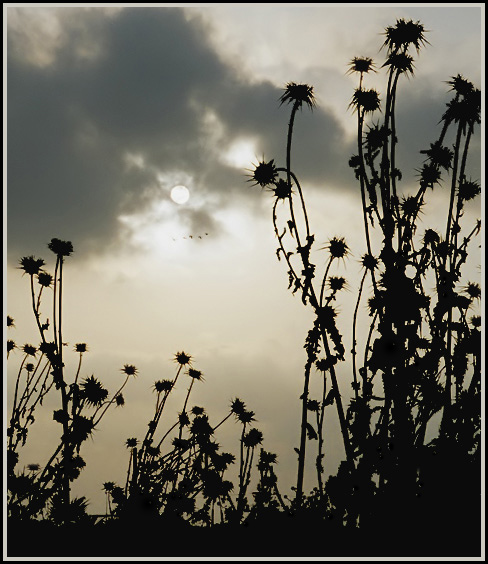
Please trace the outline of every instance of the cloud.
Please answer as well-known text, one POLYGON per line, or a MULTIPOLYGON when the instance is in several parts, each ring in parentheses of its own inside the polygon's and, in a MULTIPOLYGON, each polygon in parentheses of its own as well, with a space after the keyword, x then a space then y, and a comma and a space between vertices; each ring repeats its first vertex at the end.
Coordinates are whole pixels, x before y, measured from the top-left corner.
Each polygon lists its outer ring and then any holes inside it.
MULTIPOLYGON (((118 242, 124 230, 119 217, 138 217, 158 199, 169 199, 170 183, 191 183, 192 193, 202 195, 201 205, 186 216, 186 223, 195 228, 216 227, 215 212, 236 205, 254 206, 257 214, 262 209, 247 189, 243 160, 255 150, 254 163, 264 156, 284 167, 289 106, 278 104, 282 89, 272 82, 243 73, 236 60, 222 56, 223 46, 216 50, 211 23, 180 8, 137 8, 120 9, 86 8, 9 8, 7 85, 8 89, 8 217, 9 252, 14 259, 22 252, 39 252, 52 237, 72 240, 80 255, 97 253, 118 242)), ((347 162, 356 145, 344 128, 343 116, 337 117, 331 107, 321 103, 312 113, 307 108, 297 114, 294 130, 292 167, 303 182, 340 189, 357 189, 347 162)), ((411 127, 425 125, 438 101, 412 96, 398 117, 411 127)), ((416 143, 424 135, 416 132, 410 134, 405 154, 409 167, 424 145, 416 143)), ((340 83, 336 69, 323 69, 324 77, 340 83)), ((322 68, 309 67, 312 76, 317 76, 322 68)))

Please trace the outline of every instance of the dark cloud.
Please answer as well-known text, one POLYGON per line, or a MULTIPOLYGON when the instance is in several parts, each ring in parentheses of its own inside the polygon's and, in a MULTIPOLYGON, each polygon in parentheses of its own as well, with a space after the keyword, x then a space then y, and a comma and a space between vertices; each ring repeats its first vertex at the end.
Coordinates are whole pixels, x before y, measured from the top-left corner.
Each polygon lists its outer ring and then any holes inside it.
MULTIPOLYGON (((73 240, 81 252, 102 248, 118 231, 117 215, 140 209, 148 189, 156 183, 155 170, 181 170, 194 177, 201 187, 221 194, 223 205, 234 192, 245 188, 243 172, 224 164, 218 157, 220 150, 225 151, 234 138, 243 137, 259 138, 259 151, 279 157, 286 142, 287 111, 278 104, 280 90, 268 83, 252 85, 238 78, 238 73, 224 64, 209 45, 205 26, 196 20, 188 22, 180 9, 123 9, 111 17, 97 10, 66 10, 57 12, 63 31, 63 40, 50 65, 34 65, 21 48, 22 34, 9 32, 8 87, 8 224, 9 250, 15 256, 26 249, 40 250, 54 236, 73 240), (202 136, 202 118, 205 110, 212 110, 224 127, 218 147, 209 147, 202 136), (128 170, 123 162, 126 154, 142 155, 148 168, 128 170), (93 54, 81 56, 90 44, 93 54)), ((339 144, 329 142, 334 137, 341 139, 341 128, 331 115, 317 111, 313 122, 307 116, 297 127, 297 136, 305 129, 315 151, 297 146, 295 158, 298 166, 312 175, 319 176, 324 171, 312 165, 316 156, 321 164, 326 154, 333 163, 339 144), (333 133, 323 137, 323 130, 333 133)), ((210 218, 204 219, 199 211, 199 224, 212 223, 210 218)))

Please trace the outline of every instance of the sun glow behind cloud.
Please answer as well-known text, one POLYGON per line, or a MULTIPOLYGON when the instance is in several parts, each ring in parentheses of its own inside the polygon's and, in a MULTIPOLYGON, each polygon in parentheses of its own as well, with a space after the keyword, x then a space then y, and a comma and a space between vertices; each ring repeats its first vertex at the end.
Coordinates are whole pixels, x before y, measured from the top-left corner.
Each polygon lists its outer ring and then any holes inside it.
POLYGON ((242 169, 249 166, 251 162, 256 160, 256 141, 249 139, 238 139, 230 145, 228 150, 224 153, 222 158, 223 162, 238 169, 242 169))

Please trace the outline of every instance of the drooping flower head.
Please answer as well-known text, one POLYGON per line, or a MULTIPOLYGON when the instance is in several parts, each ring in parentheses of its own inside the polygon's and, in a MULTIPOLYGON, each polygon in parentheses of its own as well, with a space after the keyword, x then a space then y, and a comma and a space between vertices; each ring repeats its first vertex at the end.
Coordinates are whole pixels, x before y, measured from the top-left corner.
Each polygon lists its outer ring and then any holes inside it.
POLYGON ((316 105, 313 93, 313 87, 306 84, 298 84, 291 82, 286 85, 285 90, 280 99, 281 104, 286 102, 295 104, 299 109, 303 103, 307 104, 311 110, 316 105))
POLYGON ((202 372, 198 370, 191 368, 188 370, 188 374, 193 380, 197 380, 202 381, 204 380, 202 372))

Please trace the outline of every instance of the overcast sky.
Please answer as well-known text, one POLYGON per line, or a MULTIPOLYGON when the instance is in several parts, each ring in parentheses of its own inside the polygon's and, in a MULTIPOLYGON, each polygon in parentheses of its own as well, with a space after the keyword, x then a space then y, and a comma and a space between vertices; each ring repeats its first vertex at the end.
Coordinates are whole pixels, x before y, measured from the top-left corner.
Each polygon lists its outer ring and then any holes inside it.
MULTIPOLYGON (((297 114, 294 142, 294 169, 301 180, 311 206, 312 226, 321 245, 333 236, 345 236, 354 257, 336 271, 350 280, 351 291, 339 305, 346 330, 359 274, 358 259, 364 251, 359 194, 348 160, 355 151, 355 117, 348 106, 358 78, 345 73, 353 56, 372 57, 380 68, 384 58, 382 31, 400 18, 419 20, 426 26, 428 43, 415 63, 415 76, 400 83, 397 124, 404 189, 407 193, 423 160, 418 152, 436 139, 440 117, 449 98, 447 80, 459 73, 482 87, 482 6, 298 4, 133 7, 62 7, 3 5, 7 15, 6 94, 7 142, 5 185, 8 235, 5 257, 8 309, 17 326, 8 335, 20 344, 38 339, 29 311, 28 281, 17 268, 20 257, 33 254, 53 263, 46 245, 54 237, 72 241, 76 253, 66 261, 65 334, 68 343, 87 342, 90 348, 82 376, 94 373, 115 391, 123 364, 136 364, 141 376, 130 384, 124 409, 108 415, 84 454, 89 465, 75 487, 93 502, 92 512, 104 511, 101 483, 124 480, 127 458, 125 438, 143 435, 151 415, 153 381, 173 375, 172 355, 183 349, 193 356, 206 381, 194 391, 193 403, 207 407, 212 423, 226 415, 231 398, 241 397, 255 412, 268 449, 279 454, 278 472, 285 492, 293 484, 299 431, 299 400, 305 356, 303 344, 312 314, 287 290, 286 266, 276 260, 270 195, 246 182, 250 167, 264 157, 284 167, 289 106, 278 104, 286 82, 313 84, 317 107, 297 114), (171 201, 170 190, 181 183, 189 188, 191 198, 184 205, 171 201)), ((58 430, 47 410, 29 441, 23 461, 43 463, 49 458, 49 442, 58 430)), ((334 412, 326 422, 327 470, 333 472, 342 455, 334 412)), ((481 179, 480 132, 475 135, 469 168, 472 178, 481 179)), ((231 421, 219 437, 229 450, 238 444, 238 428, 231 421)), ((366 82, 385 92, 384 68, 366 82)), ((351 377, 346 366, 339 375, 346 396, 351 377)), ((481 215, 479 200, 467 213, 468 222, 481 215)), ((167 422, 182 408, 177 395, 167 422)), ((441 195, 433 197, 432 211, 444 205, 441 195)), ((21 355, 9 359, 13 371, 21 355)))

